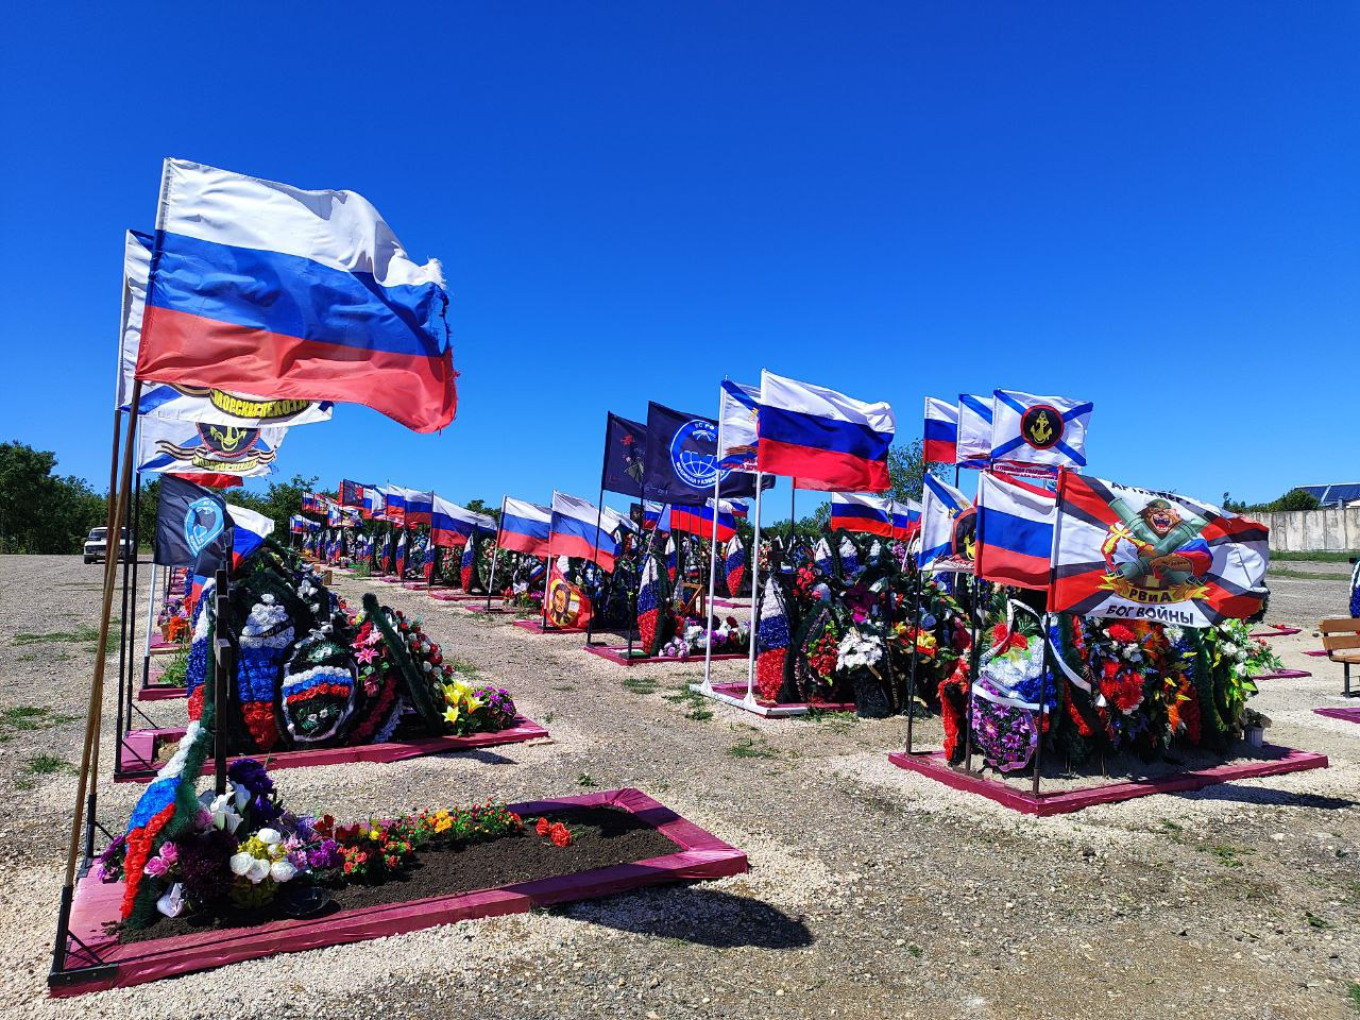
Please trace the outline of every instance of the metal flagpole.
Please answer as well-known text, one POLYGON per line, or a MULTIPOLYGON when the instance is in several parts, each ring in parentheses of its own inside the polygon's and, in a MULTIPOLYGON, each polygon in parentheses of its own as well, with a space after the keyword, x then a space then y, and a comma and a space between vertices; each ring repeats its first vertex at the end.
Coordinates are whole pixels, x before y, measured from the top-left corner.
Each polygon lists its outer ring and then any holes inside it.
POLYGON ((913 753, 914 708, 917 684, 919 658, 920 630, 922 614, 923 575, 918 565, 915 578, 916 584, 912 620, 912 638, 913 642, 908 687, 907 710, 908 715, 906 745, 906 753, 909 755, 913 753))
POLYGON ((158 565, 155 560, 153 537, 153 556, 148 591, 148 601, 146 623, 146 632, 144 642, 144 653, 142 659, 142 688, 149 686, 149 670, 151 637, 157 608, 157 585, 158 565))
MULTIPOLYGON (((591 562, 595 565, 597 575, 599 571, 598 562, 598 554, 603 507, 603 496, 605 491, 602 479, 599 495, 599 501, 597 507, 597 516, 591 562)), ((588 619, 585 642, 586 646, 590 646, 592 643, 595 613, 592 606, 592 611, 588 619)))
POLYGON ((1036 715, 1037 738, 1033 766, 1032 795, 1037 799, 1040 793, 1041 768, 1042 764, 1042 748, 1044 736, 1044 720, 1046 712, 1047 685, 1050 660, 1050 643, 1049 638, 1050 614, 1045 613, 1041 618, 1043 649, 1042 672, 1040 680, 1039 705, 1036 715))
POLYGON ((720 386, 719 417, 718 421, 712 520, 710 539, 710 564, 708 593, 706 602, 707 616, 704 624, 706 632, 704 677, 701 687, 704 694, 711 693, 712 650, 714 631, 717 562, 716 551, 717 524, 720 508, 721 464, 724 452, 723 448, 724 414, 726 401, 723 390, 720 386))
POLYGON ((980 582, 974 573, 972 580, 972 609, 970 655, 970 664, 966 697, 965 771, 971 774, 972 748, 972 727, 974 702, 973 691, 981 656, 981 613, 980 582))
POLYGON ((746 700, 749 704, 754 702, 753 694, 757 638, 757 627, 761 601, 760 570, 761 497, 763 490, 763 472, 757 471, 756 480, 755 513, 752 560, 752 593, 751 616, 749 627, 748 680, 746 700))
POLYGON ((631 580, 630 589, 630 619, 628 623, 628 634, 627 657, 631 662, 637 620, 636 605, 641 573, 648 552, 644 545, 649 547, 652 543, 653 535, 647 535, 646 520, 646 505, 645 484, 639 484, 639 497, 641 508, 640 530, 637 546, 637 567, 631 580), (645 534, 648 542, 642 542, 645 534))
MULTIPOLYGON (((545 569, 544 590, 541 608, 541 630, 545 632, 548 630, 547 623, 547 611, 553 558, 552 549, 553 521, 555 514, 555 507, 550 506, 549 550, 545 556, 545 569)), ((553 503, 555 503, 556 491, 554 490, 554 498, 553 503)))
POLYGON ((489 614, 491 610, 492 595, 495 590, 494 584, 499 554, 499 540, 505 514, 506 496, 503 495, 501 511, 497 524, 496 540, 492 555, 493 560, 488 588, 486 609, 489 614))

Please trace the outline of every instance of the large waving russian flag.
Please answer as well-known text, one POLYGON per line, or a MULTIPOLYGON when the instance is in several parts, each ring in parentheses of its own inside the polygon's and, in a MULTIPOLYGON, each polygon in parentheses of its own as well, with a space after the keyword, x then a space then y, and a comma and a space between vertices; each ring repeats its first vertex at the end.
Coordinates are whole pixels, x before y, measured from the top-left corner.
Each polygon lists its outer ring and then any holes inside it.
POLYGON ((470 510, 434 495, 432 499, 431 530, 431 542, 436 546, 449 548, 464 545, 477 529, 489 532, 496 530, 496 523, 493 518, 470 510))
POLYGON ((1037 486, 985 473, 980 476, 977 502, 975 572, 978 578, 1023 588, 1045 590, 1049 588, 1057 507, 1055 493, 1037 486))
POLYGON ((886 402, 866 403, 827 388, 795 381, 763 371, 758 423, 758 469, 766 473, 796 477, 799 488, 822 491, 832 490, 878 492, 890 488, 886 456, 896 428, 891 408, 886 402))
POLYGON ((849 493, 833 493, 831 497, 831 510, 830 527, 832 531, 841 530, 891 537, 893 530, 891 502, 883 498, 849 493))
POLYGON ((605 570, 612 573, 620 544, 614 536, 620 528, 631 528, 626 518, 607 507, 599 508, 585 500, 556 492, 553 496, 549 542, 549 554, 553 556, 566 556, 592 560, 605 570), (600 521, 597 535, 597 515, 600 521))
POLYGON ((415 264, 372 204, 351 191, 306 191, 181 160, 165 160, 149 283, 136 375, 143 380, 299 399, 347 401, 370 406, 418 432, 431 432, 450 424, 456 411, 456 387, 445 311, 448 301, 440 263, 415 264))
POLYGON ((939 398, 925 397, 925 403, 923 456, 925 461, 939 463, 957 463, 957 453, 959 412, 957 406, 939 398))
POLYGON ((536 557, 545 557, 549 555, 549 542, 552 514, 550 509, 529 502, 506 497, 504 501, 499 526, 497 541, 498 547, 536 557))

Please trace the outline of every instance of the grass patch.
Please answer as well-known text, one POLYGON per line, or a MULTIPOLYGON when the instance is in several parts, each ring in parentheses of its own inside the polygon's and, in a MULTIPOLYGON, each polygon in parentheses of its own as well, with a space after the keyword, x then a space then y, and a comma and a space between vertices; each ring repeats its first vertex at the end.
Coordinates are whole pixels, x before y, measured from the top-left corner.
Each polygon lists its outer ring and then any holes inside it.
POLYGON ((556 685, 551 688, 555 691, 564 692, 573 692, 577 690, 577 686, 570 684, 564 684, 562 685, 556 685))
POLYGON ((629 692, 640 695, 648 695, 654 693, 658 690, 658 682, 654 677, 630 675, 623 679, 623 686, 629 692))
POLYGON ((471 661, 455 658, 445 659, 445 664, 449 666, 452 670, 465 678, 470 682, 481 681, 481 675, 477 667, 471 661))
POLYGON ((758 739, 748 737, 740 740, 727 751, 731 757, 742 758, 773 759, 779 757, 779 752, 769 746, 763 738, 758 739))
POLYGON ((1360 550, 1350 550, 1352 551, 1283 552, 1271 551, 1270 555, 1271 561, 1303 561, 1349 563, 1351 557, 1360 556, 1360 550))
POLYGON ((1243 863, 1239 856, 1255 853, 1251 850, 1222 845, 1214 846, 1202 846, 1198 848, 1200 852, 1212 853, 1217 859, 1219 864, 1228 868, 1243 868, 1243 863))
POLYGON ((74 772, 74 767, 63 759, 50 755, 42 754, 29 759, 27 763, 27 771, 36 775, 51 775, 64 772, 74 772))
POLYGON ((708 699, 694 690, 685 689, 681 692, 664 696, 666 701, 683 706, 685 710, 685 718, 695 721, 707 721, 713 717, 713 712, 708 706, 708 699))
POLYGON ((157 686, 168 686, 183 687, 187 686, 187 669, 189 658, 189 649, 185 648, 175 652, 165 669, 157 681, 157 686))
POLYGON ((1305 911, 1305 917, 1309 926, 1317 930, 1328 930, 1334 927, 1330 922, 1318 915, 1310 911, 1305 911))
POLYGON ((1352 982, 1347 986, 1346 995, 1346 1000, 1353 1009, 1360 1011, 1360 982, 1352 982))
POLYGON ((582 787, 589 788, 598 787, 597 781, 588 773, 584 773, 578 774, 577 781, 578 785, 582 787))
POLYGON ((549 725, 555 720, 556 716, 555 711, 549 711, 542 716, 542 723, 545 725, 549 725))
MULTIPOLYGON (((99 635, 99 629, 86 626, 75 631, 61 632, 52 632, 43 634, 21 633, 15 635, 13 641, 14 645, 24 645, 54 643, 74 643, 97 642, 99 635)), ((111 626, 111 636, 117 621, 112 621, 111 626)))
POLYGON ((1291 579, 1322 580, 1334 580, 1340 582, 1348 581, 1347 575, 1340 573, 1315 572, 1286 569, 1278 569, 1273 567, 1268 569, 1268 576, 1281 577, 1291 579))
POLYGON ((25 732, 43 730, 76 720, 78 716, 70 716, 53 713, 50 708, 38 706, 13 706, 0 710, 0 743, 8 740, 14 732, 25 732))
POLYGON ((907 951, 913 958, 920 959, 924 954, 924 949, 918 945, 912 944, 907 946, 907 951))

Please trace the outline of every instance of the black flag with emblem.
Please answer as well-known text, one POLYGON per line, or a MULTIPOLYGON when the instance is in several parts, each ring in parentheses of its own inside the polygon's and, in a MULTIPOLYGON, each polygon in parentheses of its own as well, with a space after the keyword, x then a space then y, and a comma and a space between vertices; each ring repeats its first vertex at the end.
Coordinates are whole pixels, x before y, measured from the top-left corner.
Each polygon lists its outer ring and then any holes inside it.
POLYGON ((210 577, 218 568, 230 568, 233 543, 232 524, 223 499, 212 491, 170 475, 161 478, 154 547, 154 563, 163 566, 192 566, 196 574, 210 577))

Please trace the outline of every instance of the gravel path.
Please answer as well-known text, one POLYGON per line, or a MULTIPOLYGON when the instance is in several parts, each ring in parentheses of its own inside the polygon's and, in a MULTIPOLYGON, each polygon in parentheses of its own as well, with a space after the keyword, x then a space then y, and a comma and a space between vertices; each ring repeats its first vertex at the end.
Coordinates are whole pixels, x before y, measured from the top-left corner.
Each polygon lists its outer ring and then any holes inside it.
MULTIPOLYGON (((0 901, 11 937, 0 949, 0 1010, 13 1017, 479 1017, 1158 1018, 1174 1015, 1245 1018, 1345 1017, 1348 985, 1360 979, 1360 726, 1312 715, 1311 708, 1336 703, 1340 669, 1300 654, 1318 643, 1309 631, 1276 642, 1289 666, 1313 670, 1315 679, 1267 682, 1257 705, 1275 720, 1272 741, 1329 753, 1331 769, 1139 800, 1045 820, 1028 819, 892 768, 883 753, 902 744, 903 721, 762 721, 717 704, 695 706, 682 692, 702 668, 683 664, 625 669, 581 653, 578 637, 540 637, 383 584, 381 599, 422 616, 445 648, 511 689, 524 713, 549 725, 554 742, 388 765, 349 765, 277 773, 282 794, 293 806, 358 814, 496 797, 512 800, 618 786, 638 786, 751 854, 751 875, 237 965, 220 971, 58 1002, 45 999, 45 979, 75 779, 51 760, 75 762, 92 662, 99 571, 76 558, 0 557, 0 779, 10 793, 0 804, 0 901), (30 643, 19 635, 54 633, 70 639, 30 643)), ((1327 582, 1281 581, 1276 587, 1272 619, 1309 623, 1341 611, 1327 582)), ((101 814, 112 827, 125 819, 138 787, 101 785, 101 814)), ((146 705, 152 718, 167 724, 182 718, 182 702, 146 705)), ((939 744, 938 724, 920 726, 921 742, 939 744)), ((719 676, 744 677, 742 664, 722 663, 719 676)), ((340 588, 356 600, 365 586, 350 580, 340 588)))

